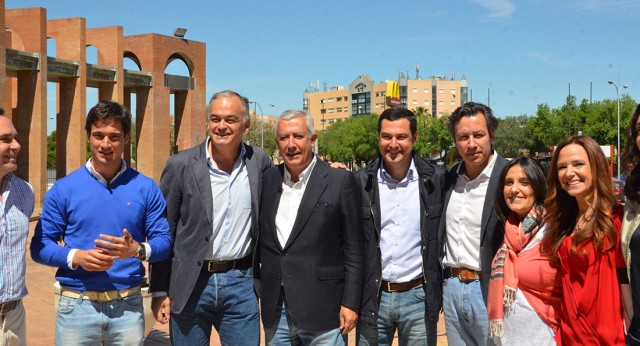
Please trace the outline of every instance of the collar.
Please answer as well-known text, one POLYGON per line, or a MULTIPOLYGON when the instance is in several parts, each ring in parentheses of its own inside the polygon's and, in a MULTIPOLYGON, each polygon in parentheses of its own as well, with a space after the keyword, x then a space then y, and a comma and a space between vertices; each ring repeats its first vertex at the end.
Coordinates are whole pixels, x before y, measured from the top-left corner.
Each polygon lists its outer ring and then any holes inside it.
MULTIPOLYGON (((492 150, 492 157, 487 165, 480 174, 476 178, 476 179, 482 177, 486 178, 490 178, 492 172, 496 162, 498 154, 495 150, 492 150)), ((463 160, 459 166, 458 166, 457 170, 457 174, 466 176, 465 165, 464 161, 463 160)))
POLYGON ((126 171, 127 167, 127 165, 124 159, 121 159, 121 166, 119 171, 118 172, 110 182, 107 182, 105 178, 99 173, 95 170, 92 164, 92 158, 89 158, 86 163, 85 166, 94 177, 101 182, 106 185, 108 185, 112 183, 118 178, 126 171))
MULTIPOLYGON (((217 165, 216 165, 214 160, 212 160, 211 155, 209 151, 209 147, 211 139, 208 135, 205 143, 205 147, 206 159, 213 167, 217 169, 217 165)), ((245 145, 242 142, 240 145, 241 148, 240 153, 236 161, 237 162, 239 158, 245 159, 246 153, 245 145)), ((235 165, 234 163, 234 167, 235 169, 235 165)))
POLYGON ((314 155, 312 160, 310 164, 299 174, 299 178, 298 182, 294 182, 291 180, 291 176, 287 169, 285 164, 284 170, 284 174, 283 181, 287 186, 292 186, 298 184, 306 185, 309 177, 317 161, 317 156, 314 155))
POLYGON ((414 159, 412 158, 411 163, 406 175, 401 181, 397 181, 385 170, 384 165, 384 159, 382 159, 380 163, 380 167, 378 177, 378 182, 389 182, 398 183, 407 181, 408 182, 415 180, 417 176, 416 172, 417 172, 414 159))

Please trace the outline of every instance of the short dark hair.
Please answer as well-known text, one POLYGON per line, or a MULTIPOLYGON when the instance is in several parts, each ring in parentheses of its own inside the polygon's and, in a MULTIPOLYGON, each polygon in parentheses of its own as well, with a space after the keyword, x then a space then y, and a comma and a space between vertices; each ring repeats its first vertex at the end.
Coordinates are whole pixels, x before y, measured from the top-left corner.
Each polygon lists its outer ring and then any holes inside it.
POLYGON ((490 136, 493 140, 495 132, 498 127, 498 121, 490 107, 480 103, 471 102, 467 102, 455 110, 448 118, 447 123, 448 130, 451 136, 455 139, 455 127, 462 117, 469 117, 474 116, 478 113, 484 114, 490 136))
POLYGON ((129 135, 131 128, 131 115, 128 109, 115 101, 103 100, 91 108, 86 118, 85 131, 86 129, 87 136, 90 136, 93 124, 100 121, 113 120, 120 123, 123 129, 124 135, 129 135))
POLYGON ((250 118, 250 103, 249 99, 232 90, 224 90, 215 93, 211 98, 208 104, 208 111, 210 111, 211 104, 217 99, 225 97, 228 98, 237 97, 240 101, 241 105, 243 109, 244 120, 249 122, 250 118))
POLYGON ((401 107, 393 107, 389 108, 382 112, 378 119, 378 135, 381 130, 381 125, 383 120, 394 121, 402 119, 407 119, 409 122, 412 135, 417 132, 417 119, 415 115, 411 110, 401 107))
POLYGON ((5 110, 4 109, 0 107, 0 115, 4 115, 5 114, 5 110))
POLYGON ((520 166, 524 172, 534 193, 535 200, 534 206, 541 217, 544 206, 544 201, 547 191, 546 177, 543 169, 540 163, 531 157, 525 156, 521 156, 508 162, 499 176, 497 194, 495 201, 495 205, 496 211, 499 217, 503 222, 507 220, 510 210, 505 202, 504 191, 504 187, 507 173, 513 166, 520 166))

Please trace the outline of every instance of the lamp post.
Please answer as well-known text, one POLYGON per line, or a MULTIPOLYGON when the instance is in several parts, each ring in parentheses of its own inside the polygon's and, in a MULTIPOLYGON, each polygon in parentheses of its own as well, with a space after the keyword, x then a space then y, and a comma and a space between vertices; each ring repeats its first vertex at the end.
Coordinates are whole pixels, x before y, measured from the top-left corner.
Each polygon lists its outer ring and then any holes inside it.
MULTIPOLYGON (((325 119, 325 108, 324 108, 326 100, 325 98, 320 99, 322 107, 321 113, 322 117, 321 121, 322 127, 322 140, 324 143, 324 137, 325 119)), ((318 151, 322 152, 322 148, 320 148, 320 150, 318 151)), ((319 146, 322 147, 321 145, 319 146)))
POLYGON ((254 104, 254 113, 257 117, 257 112, 256 108, 259 108, 261 113, 261 148, 264 148, 264 117, 262 109, 260 105, 255 101, 251 101, 249 102, 254 104))
POLYGON ((619 86, 615 84, 612 80, 608 80, 608 84, 613 85, 616 90, 617 94, 617 174, 618 180, 620 177, 620 171, 621 167, 620 158, 620 88, 628 88, 628 84, 623 84, 619 86))

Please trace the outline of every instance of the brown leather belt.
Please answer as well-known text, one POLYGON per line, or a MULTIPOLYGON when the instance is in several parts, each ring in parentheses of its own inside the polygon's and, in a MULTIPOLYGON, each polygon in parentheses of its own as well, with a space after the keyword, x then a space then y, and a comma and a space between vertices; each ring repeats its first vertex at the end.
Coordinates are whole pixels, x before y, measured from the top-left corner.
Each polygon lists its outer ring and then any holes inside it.
POLYGON ((387 292, 402 292, 407 291, 424 283, 422 277, 407 282, 401 283, 394 283, 382 280, 380 290, 387 292))
POLYGON ((204 262, 203 269, 210 273, 220 273, 229 271, 235 269, 246 269, 250 267, 252 262, 252 257, 250 255, 243 258, 235 260, 222 260, 224 261, 206 260, 204 262))
POLYGON ((15 309, 20 301, 21 300, 14 300, 16 301, 11 301, 6 303, 0 304, 0 315, 2 315, 12 311, 15 309))
POLYGON ((469 282, 483 279, 482 278, 482 272, 468 269, 464 268, 457 268, 449 267, 445 270, 449 271, 450 277, 458 277, 459 280, 463 282, 469 282))

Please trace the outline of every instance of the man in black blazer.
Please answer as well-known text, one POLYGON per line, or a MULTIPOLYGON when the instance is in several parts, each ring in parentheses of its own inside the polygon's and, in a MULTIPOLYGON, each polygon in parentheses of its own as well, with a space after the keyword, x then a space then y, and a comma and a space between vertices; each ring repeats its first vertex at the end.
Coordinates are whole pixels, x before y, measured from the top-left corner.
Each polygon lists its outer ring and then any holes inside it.
POLYGON ((214 94, 209 104, 208 138, 200 145, 180 152, 169 159, 161 177, 160 187, 167 201, 167 214, 173 238, 173 248, 168 260, 152 264, 150 281, 153 297, 152 310, 159 323, 170 323, 171 340, 174 345, 209 345, 212 326, 218 330, 222 345, 258 345, 260 332, 258 303, 252 279, 252 261, 256 252, 258 229, 258 209, 263 171, 272 166, 272 161, 262 149, 243 144, 243 135, 249 128, 249 100, 229 90, 214 94))
POLYGON ((365 286, 361 314, 357 328, 358 345, 391 345, 397 328, 397 339, 400 345, 437 345, 437 324, 442 304, 442 282, 438 243, 438 229, 442 215, 444 194, 446 190, 446 170, 429 163, 412 150, 418 139, 417 119, 413 111, 399 107, 393 107, 385 110, 378 119, 378 133, 379 155, 364 169, 356 173, 363 201, 363 221, 365 234, 366 254, 365 286))
POLYGON ((492 259, 504 239, 504 226, 499 220, 494 207, 495 198, 501 188, 498 184, 498 178, 507 162, 492 149, 494 137, 498 122, 490 108, 479 103, 467 102, 452 113, 448 120, 448 128, 457 150, 463 161, 453 166, 450 171, 451 187, 446 196, 444 217, 442 218, 439 236, 444 279, 443 284, 443 306, 448 341, 449 345, 481 345, 492 344, 488 337, 488 316, 486 306, 492 259))
POLYGON ((261 282, 261 308, 266 340, 269 345, 309 344, 313 343, 337 345, 346 344, 346 334, 355 327, 362 296, 364 268, 364 244, 362 226, 361 201, 353 173, 343 170, 330 168, 328 164, 314 155, 312 150, 317 137, 313 130, 313 120, 309 114, 303 111, 284 111, 277 123, 276 142, 284 161, 282 165, 269 169, 263 174, 263 187, 260 211, 260 259, 259 278, 261 282))

